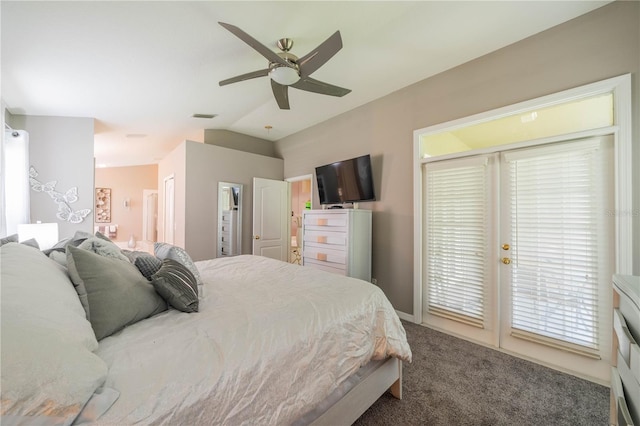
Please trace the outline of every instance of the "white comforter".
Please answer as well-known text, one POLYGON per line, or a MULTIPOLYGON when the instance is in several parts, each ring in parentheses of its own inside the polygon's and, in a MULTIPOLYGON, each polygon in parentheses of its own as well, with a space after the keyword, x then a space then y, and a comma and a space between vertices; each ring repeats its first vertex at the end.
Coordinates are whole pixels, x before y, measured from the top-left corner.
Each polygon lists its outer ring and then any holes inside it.
POLYGON ((393 308, 380 289, 366 282, 261 257, 240 256, 197 262, 204 283, 204 297, 200 303, 200 312, 189 314, 171 310, 133 325, 101 341, 97 353, 109 365, 109 373, 105 386, 116 388, 121 395, 114 405, 98 420, 98 424, 211 424, 250 425, 289 424, 312 409, 350 375, 370 360, 394 356, 410 362, 411 354, 403 328, 393 308))

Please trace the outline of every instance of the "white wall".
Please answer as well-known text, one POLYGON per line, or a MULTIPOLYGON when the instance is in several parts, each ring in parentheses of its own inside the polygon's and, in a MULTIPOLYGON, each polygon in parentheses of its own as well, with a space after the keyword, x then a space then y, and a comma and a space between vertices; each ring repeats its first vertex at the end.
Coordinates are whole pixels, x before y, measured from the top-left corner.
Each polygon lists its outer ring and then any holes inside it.
POLYGON ((29 134, 29 147, 30 163, 38 172, 38 180, 42 182, 56 181, 55 190, 64 193, 73 187, 78 187, 78 201, 69 205, 75 210, 91 209, 91 213, 79 224, 73 224, 56 218, 57 205, 47 193, 31 191, 31 222, 58 222, 60 239, 71 236, 78 230, 93 232, 94 208, 94 118, 11 115, 9 124, 15 129, 26 130, 29 134))

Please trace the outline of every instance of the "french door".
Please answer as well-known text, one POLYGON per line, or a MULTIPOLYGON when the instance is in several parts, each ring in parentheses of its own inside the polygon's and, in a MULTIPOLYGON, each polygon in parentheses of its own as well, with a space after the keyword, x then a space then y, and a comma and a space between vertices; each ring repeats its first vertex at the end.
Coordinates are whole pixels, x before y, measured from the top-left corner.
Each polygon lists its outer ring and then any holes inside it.
POLYGON ((596 137, 586 139, 424 164, 425 210, 423 316, 426 323, 453 333, 530 358, 551 366, 606 381, 608 376, 610 337, 610 278, 613 270, 612 167, 612 137, 596 137))

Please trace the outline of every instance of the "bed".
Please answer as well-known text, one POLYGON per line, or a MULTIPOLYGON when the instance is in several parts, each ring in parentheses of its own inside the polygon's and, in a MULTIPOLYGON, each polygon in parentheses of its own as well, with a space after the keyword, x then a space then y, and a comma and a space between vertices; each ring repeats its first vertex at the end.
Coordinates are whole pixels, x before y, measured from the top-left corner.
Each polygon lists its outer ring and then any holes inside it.
POLYGON ((247 255, 203 261, 194 264, 201 281, 198 312, 188 313, 169 308, 133 323, 98 340, 92 324, 85 317, 81 300, 67 271, 35 248, 12 243, 1 246, 2 261, 2 424, 94 424, 98 425, 149 424, 157 425, 196 424, 350 424, 389 388, 396 397, 401 397, 402 361, 411 361, 411 352, 400 320, 380 289, 363 281, 261 257, 247 255))

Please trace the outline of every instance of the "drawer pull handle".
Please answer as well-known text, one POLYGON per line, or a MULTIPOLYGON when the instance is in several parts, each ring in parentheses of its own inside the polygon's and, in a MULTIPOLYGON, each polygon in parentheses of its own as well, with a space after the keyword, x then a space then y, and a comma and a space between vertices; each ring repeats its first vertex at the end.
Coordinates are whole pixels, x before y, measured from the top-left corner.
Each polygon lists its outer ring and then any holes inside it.
POLYGON ((318 260, 322 261, 326 261, 327 259, 327 255, 323 253, 317 253, 316 258, 318 260))
POLYGON ((326 226, 328 222, 328 220, 326 219, 318 219, 317 221, 317 225, 322 226, 326 226))
POLYGON ((326 243, 327 241, 327 237, 325 236, 318 236, 316 242, 321 243, 326 243))

